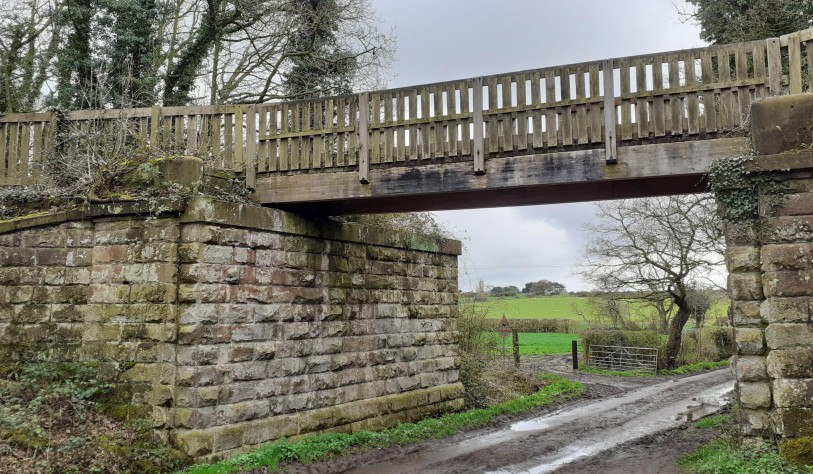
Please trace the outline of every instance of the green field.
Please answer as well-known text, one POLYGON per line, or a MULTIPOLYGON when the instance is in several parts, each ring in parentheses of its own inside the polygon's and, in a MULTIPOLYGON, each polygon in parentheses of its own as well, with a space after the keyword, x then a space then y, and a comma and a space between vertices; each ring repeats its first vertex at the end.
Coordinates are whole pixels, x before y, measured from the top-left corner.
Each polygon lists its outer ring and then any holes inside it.
MULTIPOLYGON (((580 352, 582 347, 581 338, 578 334, 560 333, 519 333, 520 355, 544 355, 567 354, 571 353, 573 340, 577 340, 580 352)), ((507 355, 512 354, 512 341, 510 335, 505 340, 505 351, 507 355)), ((502 344, 502 340, 498 339, 498 346, 502 344)))
MULTIPOLYGON (((536 355, 569 354, 571 351, 571 341, 577 340, 579 349, 581 352, 581 337, 576 334, 550 333, 519 333, 520 355, 536 355)), ((510 337, 507 342, 510 344, 510 337)))
POLYGON ((473 303, 477 312, 487 312, 487 317, 498 318, 504 314, 510 318, 554 318, 571 319, 578 318, 573 309, 574 305, 581 311, 588 311, 587 299, 573 296, 554 296, 529 298, 523 296, 516 298, 491 298, 487 301, 473 303))
MULTIPOLYGON (((470 302, 462 301, 461 305, 474 305, 474 309, 477 314, 484 314, 490 318, 500 318, 504 315, 509 318, 558 318, 571 320, 577 323, 574 329, 582 329, 587 327, 587 321, 577 314, 577 310, 592 318, 592 309, 588 302, 588 298, 564 295, 561 296, 531 297, 521 296, 513 298, 490 298, 484 302, 470 302)), ((712 306, 707 316, 707 320, 711 325, 716 318, 725 317, 729 303, 725 298, 712 306)), ((645 321, 652 309, 637 305, 630 305, 630 316, 635 321, 645 321)))

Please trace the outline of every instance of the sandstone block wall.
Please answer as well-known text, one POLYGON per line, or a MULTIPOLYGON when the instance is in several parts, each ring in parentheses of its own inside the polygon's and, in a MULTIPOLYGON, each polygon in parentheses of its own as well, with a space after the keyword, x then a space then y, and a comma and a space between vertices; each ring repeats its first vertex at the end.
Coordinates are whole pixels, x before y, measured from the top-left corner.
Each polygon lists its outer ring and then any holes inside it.
POLYGON ((129 383, 130 398, 121 401, 125 416, 141 416, 150 412, 162 385, 171 383, 176 313, 175 259, 179 232, 177 219, 99 219, 86 221, 69 221, 47 226, 0 234, 0 363, 37 361, 98 362, 101 370, 110 373, 122 370, 122 379, 129 383))
POLYGON ((140 414, 149 413, 157 433, 198 459, 224 456, 273 439, 330 429, 348 431, 386 426, 463 405, 456 353, 457 279, 458 242, 422 240, 412 236, 310 220, 279 211, 199 200, 158 219, 99 211, 97 216, 77 221, 75 216, 30 223, 45 225, 23 230, 24 223, 0 225, 0 277, 0 361, 100 361, 104 370, 118 370, 132 385, 131 398, 122 405, 140 414))
POLYGON ((813 298, 813 221, 813 179, 799 179, 792 183, 794 192, 788 196, 788 205, 778 209, 763 209, 761 222, 743 225, 729 225, 727 258, 729 269, 729 285, 737 351, 733 366, 737 379, 737 395, 744 421, 744 432, 748 435, 778 434, 785 438, 813 437, 813 326, 811 318, 811 302, 813 298))
POLYGON ((807 151, 798 151, 806 143, 813 143, 810 125, 813 96, 790 96, 769 99, 752 106, 752 122, 757 164, 768 169, 782 170, 787 188, 785 195, 779 200, 763 196, 760 201, 759 218, 751 222, 728 224, 726 228, 728 283, 737 352, 732 366, 737 378, 736 391, 744 434, 748 436, 779 436, 782 452, 795 463, 813 463, 813 169, 813 161, 801 159, 807 151))

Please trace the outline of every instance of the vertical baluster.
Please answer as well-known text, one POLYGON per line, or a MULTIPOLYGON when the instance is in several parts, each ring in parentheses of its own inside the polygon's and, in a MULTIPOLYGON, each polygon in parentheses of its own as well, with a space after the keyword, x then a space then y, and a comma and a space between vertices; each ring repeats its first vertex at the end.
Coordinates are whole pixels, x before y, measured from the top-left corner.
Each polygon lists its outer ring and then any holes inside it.
POLYGON ((673 54, 669 56, 669 76, 671 120, 671 126, 670 128, 672 135, 681 135, 684 129, 683 122, 684 110, 681 95, 674 91, 680 88, 680 75, 679 60, 678 56, 673 54))
POLYGON ((587 105, 583 103, 587 98, 587 90, 585 76, 585 66, 578 66, 575 71, 576 100, 580 102, 576 107, 576 132, 578 144, 585 144, 589 142, 589 126, 587 110, 587 105))
POLYGON ((614 83, 614 68, 612 60, 605 60, 602 65, 603 71, 604 109, 605 147, 605 160, 607 164, 615 164, 617 161, 617 143, 616 139, 617 135, 616 127, 617 121, 614 92, 615 88, 614 83))
POLYGON ((714 81, 711 52, 704 50, 701 54, 701 80, 704 86, 703 97, 703 120, 701 120, 701 132, 711 133, 717 131, 717 107, 715 99, 715 92, 710 88, 714 81))
POLYGON ((409 92, 409 114, 407 118, 411 123, 409 126, 409 160, 417 160, 419 157, 419 149, 420 143, 419 132, 419 128, 417 124, 419 103, 417 91, 414 89, 409 92))
POLYGON ((498 109, 498 92, 497 94, 498 83, 497 78, 493 77, 488 79, 488 119, 485 118, 486 115, 484 110, 484 119, 486 122, 486 132, 484 138, 484 144, 488 150, 483 152, 488 154, 496 153, 499 149, 499 138, 498 117, 497 113, 498 109))
POLYGON ((601 103, 597 102, 600 96, 600 87, 599 64, 594 63, 589 66, 590 94, 591 102, 589 107, 590 123, 590 141, 593 143, 599 143, 603 142, 602 125, 603 121, 603 117, 601 113, 601 103))
MULTIPOLYGON (((461 143, 460 147, 462 155, 471 155, 472 151, 471 140, 471 132, 473 131, 470 127, 471 119, 461 119, 461 143)), ((460 91, 460 107, 462 115, 466 118, 470 114, 469 97, 469 82, 461 82, 457 85, 460 91)))
POLYGON ((392 151, 393 147, 393 136, 394 128, 392 127, 393 123, 393 97, 392 93, 382 93, 383 105, 383 134, 381 157, 381 162, 388 163, 393 161, 392 151))
POLYGON ((457 84, 450 83, 446 85, 445 90, 447 101, 447 115, 450 119, 447 121, 448 133, 448 139, 446 152, 447 156, 458 156, 458 125, 459 123, 457 111, 457 98, 456 96, 457 84))
POLYGON ((720 123, 723 131, 730 131, 737 123, 733 115, 733 97, 731 80, 730 59, 729 50, 719 49, 717 51, 719 74, 719 79, 721 91, 720 96, 720 123))
MULTIPOLYGON (((699 92, 690 90, 686 92, 687 101, 686 105, 687 109, 687 128, 689 134, 694 135, 700 133, 699 101, 698 96, 699 92)), ((686 54, 684 58, 686 81, 686 85, 692 88, 698 84, 695 57, 691 54, 686 54)))
POLYGON ((648 117, 649 103, 649 99, 646 90, 646 67, 643 59, 637 59, 634 64, 636 72, 636 93, 637 97, 636 106, 636 113, 637 131, 633 134, 639 139, 645 139, 649 138, 649 121, 648 117))
POLYGON ((559 107, 560 113, 561 134, 562 146, 573 145, 573 133, 572 118, 573 106, 569 103, 571 102, 570 69, 559 69, 560 78, 561 94, 561 99, 566 105, 559 107))
POLYGON ((525 74, 519 74, 515 76, 516 84, 516 89, 517 105, 518 109, 515 114, 517 123, 517 134, 514 146, 518 150, 527 150, 529 144, 527 111, 526 113, 527 101, 526 78, 525 74))
MULTIPOLYGON (((359 113, 359 130, 358 134, 359 146, 359 153, 358 157, 359 167, 359 180, 363 185, 369 182, 368 136, 368 126, 369 114, 368 93, 362 93, 358 95, 359 113)), ((373 117, 379 113, 375 108, 379 105, 373 102, 373 117)))
POLYGON ((242 171, 242 159, 238 164, 235 159, 234 127, 234 119, 235 113, 228 112, 223 115, 223 165, 225 170, 242 171))
POLYGON ((533 149, 540 149, 544 147, 544 139, 542 127, 541 96, 540 86, 541 76, 539 72, 534 72, 531 76, 531 97, 533 108, 532 114, 533 128, 533 149))
POLYGON ((555 74, 554 70, 548 70, 545 72, 546 104, 545 118, 546 132, 546 146, 549 148, 555 148, 559 146, 557 137, 558 131, 556 112, 555 78, 555 74))
POLYGON ((369 128, 371 133, 370 150, 370 163, 375 164, 382 162, 381 161, 381 97, 379 93, 371 93, 371 119, 369 123, 369 128))
POLYGON ((396 93, 396 123, 398 123, 397 130, 397 150, 395 154, 394 160, 401 162, 406 160, 406 132, 408 125, 405 124, 407 120, 405 116, 406 113, 405 94, 402 90, 396 93))

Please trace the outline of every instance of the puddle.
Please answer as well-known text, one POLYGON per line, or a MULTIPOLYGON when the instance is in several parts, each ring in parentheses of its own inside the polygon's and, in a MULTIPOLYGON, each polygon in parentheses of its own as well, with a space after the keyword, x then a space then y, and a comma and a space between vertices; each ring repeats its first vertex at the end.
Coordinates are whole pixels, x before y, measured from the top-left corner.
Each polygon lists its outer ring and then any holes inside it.
MULTIPOLYGON (((643 388, 630 393, 570 410, 557 412, 542 417, 513 424, 510 429, 518 432, 543 430, 562 425, 583 417, 600 412, 611 410, 626 404, 634 402, 657 395, 665 390, 678 385, 678 381, 669 381, 643 388)), ((680 379, 680 384, 690 383, 697 376, 680 379)), ((692 398, 713 398, 712 395, 698 395, 692 398)))
MULTIPOLYGON (((728 382, 703 391, 696 396, 675 402, 664 408, 648 413, 646 417, 635 418, 614 429, 596 431, 594 435, 579 441, 548 455, 537 461, 538 464, 529 466, 533 461, 491 472, 488 474, 514 474, 518 473, 541 474, 552 472, 567 464, 583 458, 592 456, 626 442, 654 433, 675 427, 684 422, 679 415, 692 405, 697 405, 699 400, 708 401, 710 406, 716 405, 718 409, 723 406, 732 390, 732 382, 728 382)), ((539 419, 516 424, 525 429, 544 429, 553 426, 548 420, 539 419)), ((574 410, 552 417, 562 420, 572 419, 575 412, 584 410, 574 410)), ((642 397, 625 397, 627 402, 642 397)))

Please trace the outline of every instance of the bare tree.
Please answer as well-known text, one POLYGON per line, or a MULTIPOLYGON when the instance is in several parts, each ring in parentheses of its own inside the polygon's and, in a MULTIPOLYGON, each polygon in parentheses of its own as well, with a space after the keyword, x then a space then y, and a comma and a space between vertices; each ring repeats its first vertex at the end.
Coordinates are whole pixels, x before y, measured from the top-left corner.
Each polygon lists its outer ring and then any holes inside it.
POLYGON ((379 23, 369 0, 0 0, 0 112, 28 112, 50 107, 63 110, 199 104, 256 103, 278 99, 327 95, 383 85, 383 78, 394 54, 394 37, 378 30, 379 23))
POLYGON ((597 204, 597 223, 585 227, 589 235, 579 273, 599 290, 611 294, 623 293, 624 299, 637 299, 653 303, 667 299, 677 308, 669 322, 669 335, 665 351, 665 363, 668 368, 675 365, 680 347, 683 328, 693 313, 690 298, 692 288, 706 282, 710 284, 714 281, 710 276, 719 272, 723 263, 721 229, 715 214, 715 202, 710 196, 670 196, 670 197, 615 201, 597 204))
POLYGON ((54 2, 50 0, 1 0, 0 5, 0 112, 31 112, 42 106, 42 90, 48 76, 48 68, 58 45, 58 36, 53 28, 53 20, 54 2))

